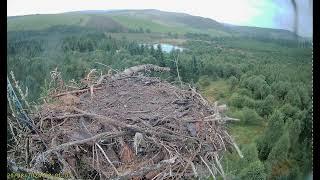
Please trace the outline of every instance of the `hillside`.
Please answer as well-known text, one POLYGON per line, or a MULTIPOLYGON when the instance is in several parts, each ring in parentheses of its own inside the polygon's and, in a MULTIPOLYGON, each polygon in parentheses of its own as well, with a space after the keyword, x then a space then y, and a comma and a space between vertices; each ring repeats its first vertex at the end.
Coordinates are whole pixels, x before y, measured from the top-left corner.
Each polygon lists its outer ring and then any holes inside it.
POLYGON ((24 16, 10 17, 7 18, 8 27, 8 31, 29 30, 41 30, 55 26, 61 25, 68 26, 74 26, 87 27, 109 32, 137 32, 145 31, 157 33, 175 33, 179 34, 194 33, 208 34, 213 37, 247 36, 251 36, 263 38, 272 38, 291 39, 295 37, 292 32, 285 30, 252 27, 228 26, 211 19, 182 13, 167 12, 163 11, 148 9, 150 10, 125 10, 103 11, 82 11, 57 14, 28 15, 24 16))

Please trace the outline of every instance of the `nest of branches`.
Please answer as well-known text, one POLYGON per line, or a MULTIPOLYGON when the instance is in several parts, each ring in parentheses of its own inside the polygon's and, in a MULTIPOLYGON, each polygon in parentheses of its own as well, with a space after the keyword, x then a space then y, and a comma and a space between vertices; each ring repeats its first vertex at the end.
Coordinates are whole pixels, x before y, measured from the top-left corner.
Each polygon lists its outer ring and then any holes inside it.
POLYGON ((89 85, 84 88, 65 92, 57 91, 49 96, 54 100, 44 104, 32 117, 36 129, 30 133, 28 142, 29 170, 51 174, 59 173, 66 174, 73 178, 80 179, 176 179, 184 178, 185 179, 202 176, 203 174, 224 177, 224 172, 220 162, 223 152, 233 148, 241 154, 233 140, 226 130, 224 123, 229 120, 237 120, 224 116, 225 106, 211 105, 191 86, 177 87, 156 77, 147 77, 138 73, 142 71, 169 71, 169 69, 151 65, 143 65, 132 67, 114 75, 110 73, 102 76, 93 76, 92 72, 84 80, 89 85))

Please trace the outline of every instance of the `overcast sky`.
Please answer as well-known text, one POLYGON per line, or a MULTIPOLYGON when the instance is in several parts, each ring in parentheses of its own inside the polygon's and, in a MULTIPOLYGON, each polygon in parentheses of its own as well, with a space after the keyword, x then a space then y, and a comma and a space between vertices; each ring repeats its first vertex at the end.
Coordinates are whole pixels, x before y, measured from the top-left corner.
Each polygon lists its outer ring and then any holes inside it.
MULTIPOLYGON (((122 9, 157 9, 165 11, 189 13, 188 14, 211 18, 220 22, 238 25, 265 27, 292 30, 293 28, 293 8, 290 2, 292 0, 7 0, 7 15, 11 16, 33 14, 48 14, 84 10, 99 10, 122 9)), ((312 0, 298 0, 299 22, 299 34, 305 36, 312 36, 312 0)))

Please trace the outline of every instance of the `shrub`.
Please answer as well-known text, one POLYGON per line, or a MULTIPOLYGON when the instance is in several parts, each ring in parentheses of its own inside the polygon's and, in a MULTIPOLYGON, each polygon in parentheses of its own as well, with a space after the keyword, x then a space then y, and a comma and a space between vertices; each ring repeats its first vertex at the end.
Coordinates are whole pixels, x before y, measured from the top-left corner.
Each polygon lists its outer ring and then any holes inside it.
POLYGON ((210 85, 210 80, 208 76, 206 74, 205 76, 201 76, 198 81, 198 82, 201 86, 206 87, 210 85))
POLYGON ((231 76, 228 80, 228 82, 230 85, 230 89, 233 90, 236 86, 238 84, 238 80, 235 76, 231 76))
POLYGON ((259 106, 258 111, 261 116, 267 116, 271 114, 272 113, 275 99, 273 95, 268 95, 265 99, 260 102, 262 103, 259 103, 259 106))
POLYGON ((230 98, 230 104, 235 107, 240 108, 247 107, 254 108, 256 103, 255 102, 254 100, 247 96, 241 95, 240 95, 237 93, 233 93, 231 97, 230 98))
POLYGON ((241 171, 239 175, 240 179, 247 180, 264 180, 266 179, 266 175, 264 166, 260 161, 256 161, 252 163, 247 167, 242 170, 241 171))
POLYGON ((237 92, 238 94, 250 97, 252 97, 252 93, 247 89, 245 88, 241 88, 237 90, 237 92))
POLYGON ((290 133, 286 132, 280 138, 272 149, 270 153, 266 162, 266 166, 269 173, 268 172, 268 176, 272 179, 282 176, 287 176, 289 173, 289 167, 287 159, 288 157, 288 152, 290 144, 289 134, 290 133))
POLYGON ((261 118, 257 113, 255 110, 248 108, 245 107, 242 111, 243 117, 242 122, 243 120, 243 123, 250 125, 256 125, 260 124, 262 119, 261 118))

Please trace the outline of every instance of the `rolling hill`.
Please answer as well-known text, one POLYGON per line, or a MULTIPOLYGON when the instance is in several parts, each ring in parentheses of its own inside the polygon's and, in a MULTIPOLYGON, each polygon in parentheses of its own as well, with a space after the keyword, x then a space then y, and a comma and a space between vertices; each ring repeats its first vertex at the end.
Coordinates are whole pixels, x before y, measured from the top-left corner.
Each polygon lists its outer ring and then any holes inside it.
POLYGON ((42 30, 56 26, 74 26, 91 28, 107 32, 142 32, 165 33, 175 33, 179 34, 194 33, 208 34, 213 37, 248 36, 267 38, 273 38, 290 39, 295 38, 294 33, 284 30, 252 27, 232 26, 221 23, 211 19, 182 13, 168 12, 151 9, 147 9, 145 10, 126 10, 94 11, 96 10, 71 12, 56 14, 43 14, 9 17, 7 19, 7 31, 36 30, 42 30))

